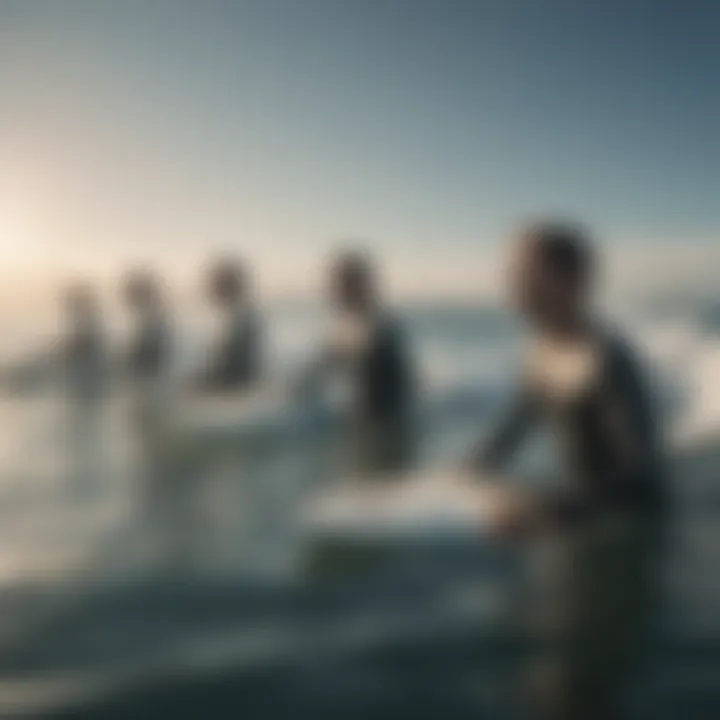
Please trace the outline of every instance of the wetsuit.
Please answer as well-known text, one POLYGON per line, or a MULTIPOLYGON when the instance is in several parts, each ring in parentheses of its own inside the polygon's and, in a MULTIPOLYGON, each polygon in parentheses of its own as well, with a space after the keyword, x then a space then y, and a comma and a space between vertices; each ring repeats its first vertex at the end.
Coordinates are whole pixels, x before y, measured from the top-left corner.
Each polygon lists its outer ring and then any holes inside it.
POLYGON ((170 339, 167 326, 162 317, 157 317, 142 325, 131 345, 128 360, 129 371, 134 379, 149 380, 158 379, 166 373, 170 360, 170 339))
POLYGON ((562 464, 565 470, 565 487, 547 497, 548 510, 561 522, 585 516, 606 507, 653 511, 663 507, 662 466, 658 433, 649 394, 632 351, 620 338, 603 331, 597 331, 585 340, 564 347, 538 344, 530 355, 520 393, 503 420, 476 457, 477 464, 484 468, 495 468, 509 456, 526 433, 539 422, 549 423, 557 437, 562 464))
POLYGON ((336 333, 328 343, 327 354, 330 363, 347 371, 354 386, 354 410, 359 419, 370 422, 398 420, 405 419, 410 411, 414 394, 414 374, 409 360, 404 336, 397 320, 386 315, 367 318, 341 318, 336 333))
POLYGON ((206 385, 214 389, 240 389, 251 385, 258 379, 260 372, 260 328, 257 316, 250 312, 235 312, 224 335, 221 339, 212 358, 204 379, 206 385))
POLYGON ((558 532, 537 536, 529 552, 539 554, 541 572, 534 575, 535 596, 526 608, 531 636, 539 643, 528 658, 528 701, 537 717, 573 720, 617 717, 626 692, 642 662, 660 597, 665 497, 659 440, 651 402, 637 362, 628 346, 619 338, 600 331, 587 340, 566 346, 538 345, 530 355, 521 392, 504 420, 476 458, 482 467, 493 467, 505 460, 528 430, 539 422, 549 423, 555 432, 566 477, 564 488, 541 497, 558 532))
POLYGON ((70 335, 65 346, 64 360, 67 380, 72 394, 78 397, 93 398, 100 395, 107 377, 107 357, 105 339, 99 323, 89 322, 78 327, 70 335))
POLYGON ((371 316, 348 316, 340 318, 335 334, 328 342, 326 359, 333 366, 346 373, 353 392, 352 455, 356 469, 362 472, 383 472, 399 470, 407 465, 412 455, 414 436, 411 417, 415 395, 415 375, 408 353, 404 336, 398 321, 384 313, 371 316))

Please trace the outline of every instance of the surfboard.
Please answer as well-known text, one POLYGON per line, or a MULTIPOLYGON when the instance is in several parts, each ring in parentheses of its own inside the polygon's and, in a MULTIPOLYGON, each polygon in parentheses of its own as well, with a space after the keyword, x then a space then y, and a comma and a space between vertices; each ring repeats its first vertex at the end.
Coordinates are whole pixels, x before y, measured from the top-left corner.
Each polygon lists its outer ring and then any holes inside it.
POLYGON ((507 486, 499 479, 486 476, 479 479, 463 471, 439 469, 413 472, 401 476, 353 478, 321 493, 306 505, 303 515, 303 526, 310 535, 327 537, 364 539, 375 541, 448 534, 477 534, 489 525, 495 512, 518 490, 507 486))
POLYGON ((490 526, 497 508, 517 491, 490 477, 478 479, 456 470, 416 471, 401 477, 373 478, 353 478, 309 499, 301 513, 302 572, 315 579, 389 571, 396 574, 423 573, 432 567, 436 573, 453 572, 459 568, 481 570, 485 579, 510 580, 517 569, 516 558, 510 547, 493 539, 490 526))

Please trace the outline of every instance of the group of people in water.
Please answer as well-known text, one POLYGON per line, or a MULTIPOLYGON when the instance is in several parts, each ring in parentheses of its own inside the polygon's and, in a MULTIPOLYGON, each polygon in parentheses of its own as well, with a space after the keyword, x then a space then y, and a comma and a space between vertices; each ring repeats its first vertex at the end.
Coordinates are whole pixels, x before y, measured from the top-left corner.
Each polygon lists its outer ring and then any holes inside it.
MULTIPOLYGON (((533 704, 545 718, 617 718, 618 689, 629 672, 629 654, 641 645, 639 631, 649 613, 663 517, 667 506, 664 460, 653 404, 644 373, 632 347, 594 315, 592 298, 596 279, 594 250, 585 231, 567 223, 543 222, 524 228, 512 244, 509 296, 530 327, 533 339, 513 403, 495 428, 465 459, 464 468, 477 473, 494 472, 504 464, 533 427, 543 424, 552 428, 565 478, 558 488, 507 494, 494 513, 491 530, 502 537, 545 533, 566 538, 563 569, 556 575, 560 638, 542 682, 533 684, 533 704)), ((364 437, 399 448, 398 429, 407 430, 418 401, 418 382, 399 319, 383 302, 372 263, 363 253, 349 252, 339 255, 330 272, 330 298, 339 320, 304 382, 308 384, 331 368, 340 368, 352 379, 354 415, 364 437)), ((241 263, 226 260, 211 269, 208 292, 225 317, 225 330, 204 367, 193 379, 193 386, 204 391, 241 391, 259 383, 263 368, 263 326, 252 297, 249 273, 241 263)), ((128 277, 123 294, 137 322, 125 365, 130 375, 139 380, 157 379, 169 370, 172 336, 162 285, 145 271, 128 277)), ((68 309, 74 325, 66 353, 72 365, 91 376, 103 354, 97 304, 88 288, 76 288, 68 294, 68 309)))
MULTIPOLYGON (((209 390, 235 390, 250 386, 260 377, 261 336, 258 319, 253 309, 246 270, 240 262, 223 259, 210 270, 207 292, 224 316, 224 330, 206 365, 193 380, 193 384, 209 390)), ((173 359, 174 339, 167 296, 162 281, 149 271, 139 271, 130 274, 124 281, 123 298, 133 318, 133 332, 122 364, 126 375, 135 381, 157 381, 169 376, 173 359)), ((94 378, 99 380, 109 361, 98 299, 90 286, 77 284, 67 292, 66 302, 69 330, 63 353, 69 376, 91 385, 94 378)))
MULTIPOLYGON (((635 512, 658 512, 664 505, 662 451, 646 378, 630 346, 592 315, 592 292, 595 279, 593 251, 584 232, 566 224, 544 223, 525 228, 514 246, 510 276, 510 296, 531 327, 534 339, 514 402, 496 431, 472 455, 470 466, 487 469, 498 466, 537 420, 552 424, 569 481, 567 488, 543 501, 543 512, 557 523, 612 507, 635 512)), ((303 377, 306 383, 339 366, 352 378, 354 414, 367 432, 384 432, 389 425, 405 423, 417 405, 418 386, 414 366, 398 318, 383 304, 372 262, 361 252, 345 252, 334 261, 330 275, 330 298, 339 318, 312 367, 303 377)), ((240 391, 257 385, 263 372, 263 327, 252 296, 249 273, 240 261, 223 260, 209 271, 208 295, 224 315, 224 328, 204 367, 192 378, 192 387, 211 392, 240 391)), ((124 298, 136 321, 125 364, 131 378, 151 381, 169 372, 173 342, 166 297, 161 282, 147 271, 129 275, 124 286, 124 298)), ((105 355, 98 304, 89 287, 73 287, 66 298, 72 326, 65 354, 74 373, 86 381, 99 374, 105 355)), ((508 524, 530 521, 518 506, 508 524)))
MULTIPOLYGON (((330 300, 341 319, 333 329, 307 376, 308 383, 326 369, 341 366, 352 369, 358 388, 357 403, 363 415, 391 416, 407 412, 413 391, 413 370, 397 323, 380 302, 374 267, 366 254, 354 251, 341 254, 334 263, 330 275, 330 300)), ((195 374, 190 383, 196 389, 210 392, 241 391, 255 386, 262 379, 265 355, 263 326, 251 289, 251 279, 247 267, 239 260, 223 259, 210 269, 207 286, 209 298, 223 316, 223 329, 204 366, 195 374)), ((147 270, 129 274, 124 283, 123 298, 134 320, 134 327, 123 363, 125 372, 132 380, 157 380, 169 374, 173 358, 173 336, 168 302, 161 280, 147 270)), ((88 382, 99 375, 108 362, 99 302, 91 287, 78 284, 67 291, 66 301, 69 329, 63 353, 70 374, 88 382)))

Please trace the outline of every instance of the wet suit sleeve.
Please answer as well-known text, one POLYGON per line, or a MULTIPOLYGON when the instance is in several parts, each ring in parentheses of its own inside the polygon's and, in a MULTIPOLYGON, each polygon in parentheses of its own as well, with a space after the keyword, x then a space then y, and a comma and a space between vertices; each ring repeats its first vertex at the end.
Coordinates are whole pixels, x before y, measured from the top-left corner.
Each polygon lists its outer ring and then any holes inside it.
POLYGON ((370 351, 365 358, 363 372, 366 376, 363 383, 367 396, 365 400, 367 407, 381 415, 390 415, 399 414, 407 410, 412 394, 412 373, 407 355, 405 337, 396 322, 387 322, 377 329, 370 351))
POLYGON ((525 382, 519 393, 506 409, 487 439, 483 441, 474 449, 471 459, 471 466, 479 470, 492 470, 496 469, 509 459, 529 432, 535 425, 539 411, 537 397, 525 382))
POLYGON ((607 476, 602 478, 591 492, 563 490, 547 498, 551 515, 561 523, 572 522, 585 517, 601 509, 610 507, 639 508, 648 507, 660 499, 658 451, 654 420, 649 394, 646 389, 640 368, 629 349, 618 343, 608 350, 598 390, 600 430, 605 436, 605 445, 612 457, 607 476))
POLYGON ((609 352, 601 391, 601 419, 616 461, 616 466, 611 477, 606 478, 603 488, 609 501, 630 504, 642 503, 657 481, 658 467, 658 449, 654 415, 650 399, 639 364, 628 348, 618 345, 609 352))

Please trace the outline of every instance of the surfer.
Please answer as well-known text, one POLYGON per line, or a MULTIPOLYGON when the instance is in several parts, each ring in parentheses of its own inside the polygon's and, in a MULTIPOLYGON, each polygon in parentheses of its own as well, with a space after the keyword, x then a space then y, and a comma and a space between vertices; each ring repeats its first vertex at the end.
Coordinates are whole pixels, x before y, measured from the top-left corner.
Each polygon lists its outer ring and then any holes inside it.
POLYGON ((640 649, 656 589, 659 532, 665 499, 659 434, 643 372, 630 345, 592 316, 591 299, 594 277, 594 258, 585 232, 570 225, 551 223, 534 225, 523 231, 516 245, 512 274, 512 289, 515 302, 535 334, 515 401, 489 438, 474 452, 473 465, 491 472, 507 461, 529 431, 540 423, 552 428, 564 474, 562 486, 530 498, 521 495, 498 510, 496 531, 515 532, 546 528, 557 542, 554 569, 545 575, 552 598, 550 615, 540 619, 545 627, 554 626, 554 650, 542 656, 533 684, 532 703, 540 718, 615 718, 620 695, 632 669, 630 660, 640 649))
POLYGON ((98 486, 102 477, 105 452, 104 437, 101 431, 103 415, 104 399, 107 393, 110 375, 107 341, 98 298, 93 287, 83 283, 76 283, 65 292, 63 299, 68 328, 59 352, 61 366, 65 383, 67 403, 66 408, 67 414, 63 423, 67 456, 66 470, 68 483, 79 491, 85 491, 98 486))
POLYGON ((314 367, 314 374, 330 374, 336 369, 349 381, 353 420, 352 425, 360 470, 395 470, 404 465, 410 452, 411 414, 415 397, 415 377, 406 341, 400 323, 381 300, 376 271, 370 259, 360 252, 348 251, 339 255, 332 265, 330 273, 330 303, 335 315, 329 336, 325 342, 320 362, 314 367))
POLYGON ((131 427, 138 462, 140 498, 143 504, 153 512, 170 503, 175 490, 167 486, 169 454, 168 431, 171 410, 168 393, 172 346, 167 307, 160 279, 148 271, 136 271, 128 275, 122 288, 125 301, 133 317, 135 325, 123 367, 131 381, 131 427))
POLYGON ((106 341, 99 303, 92 287, 81 282, 69 288, 66 292, 64 300, 68 325, 68 332, 61 351, 69 393, 74 399, 84 401, 97 400, 103 392, 108 370, 106 341))
POLYGON ((261 350, 260 323, 250 295, 250 283, 247 270, 239 261, 225 259, 216 263, 209 273, 208 291, 212 302, 216 305, 224 316, 224 324, 218 341, 212 352, 207 366, 200 375, 199 384, 204 390, 219 391, 246 389, 258 381, 261 370, 261 350))
POLYGON ((130 274, 127 278, 123 289, 126 302, 135 319, 134 335, 131 340, 127 357, 127 370, 133 379, 141 381, 153 381, 161 379, 168 374, 171 358, 171 346, 167 315, 161 284, 155 276, 148 272, 141 271, 130 274))

